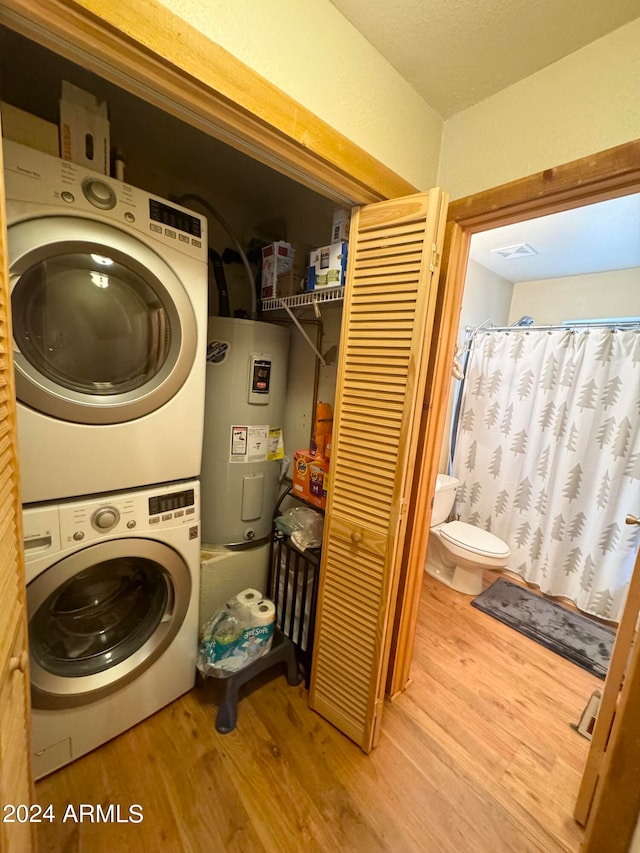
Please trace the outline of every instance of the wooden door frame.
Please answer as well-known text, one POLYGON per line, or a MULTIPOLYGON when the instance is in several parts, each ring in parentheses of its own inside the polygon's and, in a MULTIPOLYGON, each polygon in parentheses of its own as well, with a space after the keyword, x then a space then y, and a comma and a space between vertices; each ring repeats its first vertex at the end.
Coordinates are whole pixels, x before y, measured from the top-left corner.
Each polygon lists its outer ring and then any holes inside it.
MULTIPOLYGON (((387 687, 392 700, 410 684, 410 673, 434 490, 439 465, 451 383, 451 367, 456 344, 471 238, 476 233, 640 191, 640 139, 607 150, 453 202, 449 208, 434 340, 439 341, 431 353, 421 424, 422 454, 416 461, 419 471, 412 497, 409 530, 403 563, 387 687)), ((635 798, 615 796, 618 790, 633 789, 637 782, 632 771, 640 765, 640 738, 634 736, 634 722, 640 714, 640 666, 629 675, 639 679, 634 692, 629 684, 630 697, 629 706, 616 720, 617 736, 627 751, 625 760, 611 760, 605 765, 599 791, 587 827, 585 850, 591 850, 591 838, 606 837, 606 828, 615 825, 617 832, 630 843, 638 815, 635 798)))

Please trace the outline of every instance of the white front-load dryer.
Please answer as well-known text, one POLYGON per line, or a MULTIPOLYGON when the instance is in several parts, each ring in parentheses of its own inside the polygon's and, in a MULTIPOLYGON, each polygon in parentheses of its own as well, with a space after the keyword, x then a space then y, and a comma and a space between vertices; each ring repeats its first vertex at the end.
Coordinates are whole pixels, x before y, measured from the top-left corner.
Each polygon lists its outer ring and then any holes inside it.
POLYGON ((205 218, 133 187, 27 147, 4 140, 4 156, 13 337, 22 500, 29 503, 110 491, 199 476, 203 432, 207 309, 207 238, 205 218))
POLYGON ((200 553, 200 482, 188 480, 152 488, 26 508, 23 513, 25 546, 32 711, 31 727, 34 778, 41 777, 94 749, 164 707, 194 686, 198 636, 200 553))

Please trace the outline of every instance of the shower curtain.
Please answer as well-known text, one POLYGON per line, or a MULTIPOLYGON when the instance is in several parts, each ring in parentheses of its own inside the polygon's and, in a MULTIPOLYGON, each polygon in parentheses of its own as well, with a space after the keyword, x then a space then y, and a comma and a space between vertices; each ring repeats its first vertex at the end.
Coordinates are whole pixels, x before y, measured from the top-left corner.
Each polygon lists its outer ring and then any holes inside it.
POLYGON ((461 520, 486 529, 506 541, 512 551, 508 568, 549 594, 569 598, 583 611, 618 622, 640 539, 640 527, 625 525, 625 514, 640 515, 640 331, 604 329, 530 330, 513 329, 478 334, 472 341, 464 384, 452 473, 461 481, 455 509, 461 520))

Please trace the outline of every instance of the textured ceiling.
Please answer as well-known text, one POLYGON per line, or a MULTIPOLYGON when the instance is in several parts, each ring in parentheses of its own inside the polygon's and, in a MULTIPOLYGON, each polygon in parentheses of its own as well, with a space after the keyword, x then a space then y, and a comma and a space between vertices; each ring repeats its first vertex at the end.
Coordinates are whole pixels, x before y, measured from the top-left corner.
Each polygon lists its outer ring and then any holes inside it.
POLYGON ((640 0, 330 0, 333 4, 437 112, 447 118, 481 101, 504 88, 532 74, 640 16, 640 0))

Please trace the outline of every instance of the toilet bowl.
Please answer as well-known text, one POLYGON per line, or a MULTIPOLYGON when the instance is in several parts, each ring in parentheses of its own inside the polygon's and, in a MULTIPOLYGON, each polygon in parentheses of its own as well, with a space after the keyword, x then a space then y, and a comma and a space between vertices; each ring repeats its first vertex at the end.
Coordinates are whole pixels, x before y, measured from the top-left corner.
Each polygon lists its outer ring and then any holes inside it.
POLYGON ((447 475, 438 474, 437 478, 425 571, 443 583, 458 591, 471 595, 480 594, 483 586, 483 569, 502 569, 507 566, 510 550, 507 544, 498 537, 482 529, 461 521, 446 522, 453 506, 459 481, 447 475))

